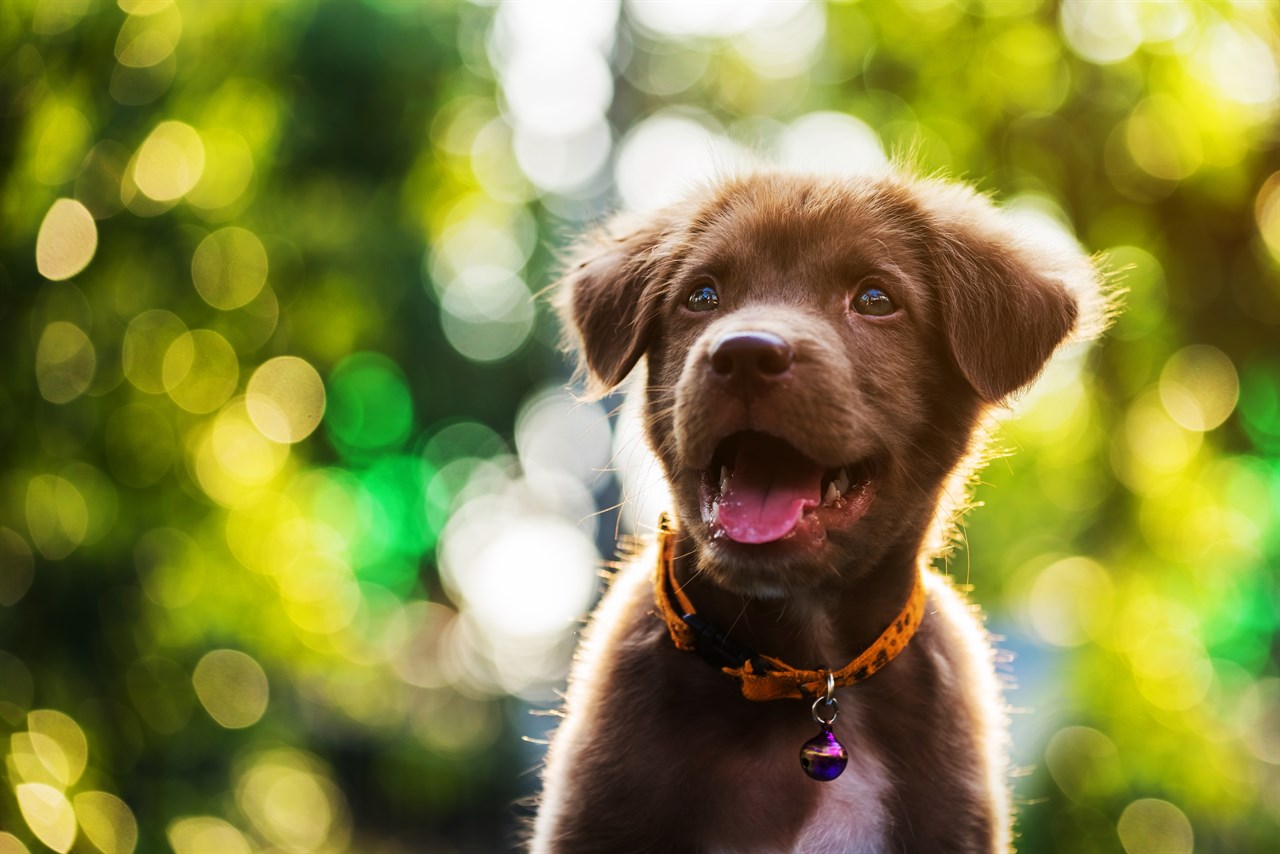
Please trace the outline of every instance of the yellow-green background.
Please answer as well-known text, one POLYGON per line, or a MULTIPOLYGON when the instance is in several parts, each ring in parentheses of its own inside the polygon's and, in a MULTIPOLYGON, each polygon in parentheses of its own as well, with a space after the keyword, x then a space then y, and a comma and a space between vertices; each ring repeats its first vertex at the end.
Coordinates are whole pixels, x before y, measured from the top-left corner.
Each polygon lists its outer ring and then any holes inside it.
POLYGON ((1280 197, 1276 4, 1261 2, 892 2, 702 5, 684 17, 659 3, 553 10, 403 1, 14 0, 0 4, 0 767, 0 851, 492 851, 510 847, 536 780, 539 744, 572 641, 569 609, 591 595, 593 550, 609 557, 621 488, 611 474, 571 476, 573 454, 610 440, 603 408, 572 409, 554 320, 534 294, 551 281, 557 252, 574 233, 698 159, 738 146, 768 157, 793 123, 816 112, 852 115, 884 151, 968 180, 1074 235, 1123 281, 1125 310, 1100 343, 1053 368, 997 438, 1013 454, 989 466, 949 568, 974 591, 1013 653, 1019 845, 1028 852, 1262 852, 1280 848, 1280 679, 1276 659, 1280 546, 1280 197), (578 32, 558 22, 605 21, 586 36, 596 76, 555 69, 546 51, 520 66, 513 47, 578 32), (702 127, 717 144, 693 143, 638 174, 628 164, 646 130, 702 127), (558 596, 503 571, 525 558, 577 592, 558 596), (476 550, 504 513, 522 520, 500 549, 476 550))

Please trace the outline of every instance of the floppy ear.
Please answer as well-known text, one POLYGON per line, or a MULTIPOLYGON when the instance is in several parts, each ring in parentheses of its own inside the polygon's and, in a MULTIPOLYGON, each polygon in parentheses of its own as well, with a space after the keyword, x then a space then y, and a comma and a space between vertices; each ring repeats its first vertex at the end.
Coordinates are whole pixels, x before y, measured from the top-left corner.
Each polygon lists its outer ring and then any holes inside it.
POLYGON ((661 301, 661 272, 668 266, 669 254, 663 248, 674 215, 665 212, 640 221, 617 220, 587 237, 572 253, 568 270, 559 281, 555 304, 566 332, 569 348, 580 352, 580 368, 586 373, 588 394, 601 397, 624 380, 648 348, 661 301))
POLYGON ((926 181, 917 188, 917 198, 929 223, 926 248, 932 262, 945 336, 959 370, 982 398, 995 404, 1031 382, 1038 375, 1056 348, 1075 332, 1080 339, 1100 330, 1100 281, 1091 263, 1065 236, 1040 234, 1040 238, 1020 232, 1008 215, 998 211, 986 198, 963 186, 926 181))

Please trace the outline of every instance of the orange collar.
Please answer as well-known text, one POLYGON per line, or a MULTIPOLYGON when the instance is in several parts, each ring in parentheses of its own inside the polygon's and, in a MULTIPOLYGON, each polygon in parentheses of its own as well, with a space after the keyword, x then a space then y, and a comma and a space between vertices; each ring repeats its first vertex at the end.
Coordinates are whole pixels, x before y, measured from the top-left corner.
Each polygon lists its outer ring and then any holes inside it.
POLYGON ((666 513, 660 517, 658 538, 659 556, 654 579, 656 604, 677 649, 697 652, 724 672, 740 680, 742 693, 748 700, 759 701, 789 698, 812 699, 824 696, 829 675, 833 677, 835 687, 841 687, 864 681, 883 668, 905 648, 922 621, 926 598, 922 574, 918 572, 916 581, 903 609, 872 645, 839 670, 800 670, 772 657, 754 654, 738 646, 716 627, 699 617, 683 589, 675 583, 674 573, 676 536, 666 513))

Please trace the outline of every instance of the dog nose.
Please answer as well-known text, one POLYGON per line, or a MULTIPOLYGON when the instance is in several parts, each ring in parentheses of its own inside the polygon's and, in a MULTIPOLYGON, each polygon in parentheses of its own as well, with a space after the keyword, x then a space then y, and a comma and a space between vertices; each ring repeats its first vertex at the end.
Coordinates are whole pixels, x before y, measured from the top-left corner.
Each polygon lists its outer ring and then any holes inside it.
POLYGON ((757 390, 761 386, 779 378, 786 374, 794 360, 793 350, 786 340, 773 333, 758 331, 728 333, 714 342, 709 355, 711 368, 716 379, 729 386, 737 393, 744 394, 757 390))

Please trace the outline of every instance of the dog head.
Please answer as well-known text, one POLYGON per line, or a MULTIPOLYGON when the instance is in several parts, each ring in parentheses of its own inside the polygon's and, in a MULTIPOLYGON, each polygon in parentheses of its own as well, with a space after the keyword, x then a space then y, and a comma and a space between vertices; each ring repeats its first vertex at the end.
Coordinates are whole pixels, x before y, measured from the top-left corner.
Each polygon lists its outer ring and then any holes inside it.
POLYGON ((724 182, 643 220, 619 221, 587 239, 561 285, 557 303, 581 356, 591 390, 602 394, 620 383, 643 356, 648 363, 645 416, 648 439, 668 477, 680 526, 697 546, 699 568, 728 589, 755 595, 779 595, 836 580, 850 581, 887 558, 914 563, 948 477, 965 457, 982 414, 1031 382, 1063 340, 1092 330, 1098 297, 1097 274, 1079 251, 1027 241, 988 200, 959 185, 889 176, 847 180, 761 173, 724 182))

